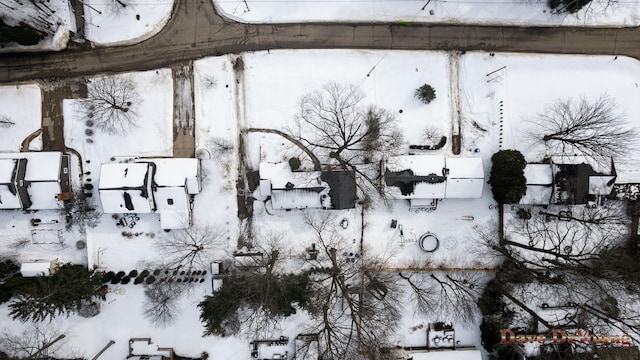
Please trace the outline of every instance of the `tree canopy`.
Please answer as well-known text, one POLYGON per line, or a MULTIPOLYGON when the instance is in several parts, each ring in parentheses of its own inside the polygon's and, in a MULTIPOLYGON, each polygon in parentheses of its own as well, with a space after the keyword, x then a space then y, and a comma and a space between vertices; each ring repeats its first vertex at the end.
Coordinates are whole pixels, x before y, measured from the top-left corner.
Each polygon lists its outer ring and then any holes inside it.
POLYGON ((518 203, 526 192, 526 179, 524 175, 524 169, 526 165, 526 161, 521 153, 516 150, 500 150, 492 156, 492 167, 490 175, 489 184, 491 185, 494 198, 498 203, 503 204, 518 203))
POLYGON ((41 276, 33 278, 13 290, 14 300, 9 306, 11 318, 24 322, 29 321, 38 322, 56 317, 63 314, 68 315, 77 311, 83 303, 92 301, 94 297, 101 295, 101 281, 98 275, 91 272, 83 265, 76 265, 66 264, 60 267, 52 276, 41 276))

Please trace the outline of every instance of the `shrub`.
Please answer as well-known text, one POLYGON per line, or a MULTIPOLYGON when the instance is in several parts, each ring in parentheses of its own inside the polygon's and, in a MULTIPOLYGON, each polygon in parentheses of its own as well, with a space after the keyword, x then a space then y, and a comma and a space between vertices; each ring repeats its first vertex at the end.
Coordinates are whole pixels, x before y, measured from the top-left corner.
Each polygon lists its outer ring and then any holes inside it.
POLYGON ((155 282, 155 278, 152 274, 151 276, 148 276, 145 281, 146 284, 151 284, 155 282))
POLYGON ((109 282, 115 277, 115 273, 112 271, 110 271, 106 273, 102 276, 103 283, 105 283, 109 282))
POLYGON ((144 270, 140 273, 139 277, 143 277, 142 278, 146 277, 151 273, 147 270, 144 270))
POLYGON ((129 283, 131 279, 130 277, 126 276, 122 278, 120 283, 124 285, 129 283))
POLYGON ((142 284, 140 283, 144 282, 144 277, 139 276, 135 278, 134 283, 134 284, 138 285, 136 284, 142 284))
POLYGON ((425 104, 428 104, 433 101, 436 97, 436 93, 435 89, 431 86, 427 84, 424 84, 415 90, 415 97, 421 101, 425 104))
POLYGON ((128 277, 134 278, 137 277, 138 273, 137 270, 131 270, 128 275, 128 277))
POLYGON ((301 160, 297 157, 291 157, 288 162, 292 171, 295 171, 299 169, 301 165, 301 160))

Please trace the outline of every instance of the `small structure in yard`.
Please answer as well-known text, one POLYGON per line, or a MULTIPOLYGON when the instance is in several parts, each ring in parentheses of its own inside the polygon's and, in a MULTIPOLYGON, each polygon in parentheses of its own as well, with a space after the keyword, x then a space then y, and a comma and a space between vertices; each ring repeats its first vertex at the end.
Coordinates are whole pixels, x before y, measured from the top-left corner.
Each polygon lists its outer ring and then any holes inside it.
POLYGON ((295 172, 291 171, 290 164, 284 163, 261 163, 259 172, 260 174, 260 183, 259 190, 261 195, 266 198, 270 197, 273 209, 280 210, 314 208, 328 208, 332 205, 329 196, 330 189, 328 183, 322 180, 320 171, 305 171, 295 172))
POLYGON ((134 213, 149 213, 154 212, 160 214, 160 224, 162 229, 180 229, 188 227, 191 221, 192 197, 200 192, 200 165, 197 159, 148 158, 150 159, 139 159, 129 162, 102 164, 100 177, 99 190, 102 208, 105 213, 121 214, 134 213))
POLYGON ((150 338, 131 338, 129 341, 129 351, 126 360, 174 360, 174 352, 173 348, 165 348, 155 345, 150 338))
POLYGON ((58 267, 58 259, 48 260, 39 259, 22 263, 20 270, 22 276, 27 277, 48 276, 53 275, 58 267))
POLYGON ((288 337, 284 336, 281 336, 277 339, 273 339, 255 340, 250 343, 251 349, 251 358, 260 360, 275 359, 289 359, 290 342, 288 337))
POLYGON ((0 209, 22 209, 29 210, 62 209, 64 205, 64 200, 68 200, 71 189, 69 175, 69 156, 60 152, 22 152, 20 153, 0 153, 0 209))
POLYGON ((455 334, 455 330, 452 325, 440 322, 429 325, 426 331, 426 346, 408 346, 385 349, 393 352, 394 356, 400 359, 409 360, 482 360, 482 352, 473 346, 462 345, 459 340, 456 340, 455 334))
POLYGON ((549 163, 543 164, 527 164, 524 171, 527 182, 527 191, 519 204, 536 205, 544 205, 555 204, 564 205, 587 204, 600 205, 606 202, 613 190, 617 175, 612 158, 608 165, 597 163, 584 156, 550 156, 549 163))
POLYGON ((385 183, 390 189, 394 198, 409 200, 412 208, 435 208, 438 199, 458 199, 481 198, 483 187, 485 182, 482 158, 446 158, 440 155, 409 155, 388 158, 385 163, 385 183))

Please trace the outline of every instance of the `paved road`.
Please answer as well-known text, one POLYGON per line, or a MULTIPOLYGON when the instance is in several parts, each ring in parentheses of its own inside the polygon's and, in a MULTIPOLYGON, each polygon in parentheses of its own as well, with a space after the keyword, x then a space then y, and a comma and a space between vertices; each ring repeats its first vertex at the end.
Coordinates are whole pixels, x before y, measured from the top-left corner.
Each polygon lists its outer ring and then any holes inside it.
POLYGON ((215 13, 210 0, 178 0, 172 18, 164 29, 155 37, 136 45, 120 47, 83 50, 66 50, 60 53, 0 55, 0 82, 4 82, 51 77, 63 77, 135 70, 145 70, 174 65, 182 61, 220 54, 259 50, 285 48, 350 48, 452 50, 456 49, 523 52, 625 55, 640 58, 640 28, 607 29, 603 28, 579 28, 433 25, 417 24, 406 26, 379 23, 327 24, 320 23, 263 25, 243 24, 223 19, 215 13))

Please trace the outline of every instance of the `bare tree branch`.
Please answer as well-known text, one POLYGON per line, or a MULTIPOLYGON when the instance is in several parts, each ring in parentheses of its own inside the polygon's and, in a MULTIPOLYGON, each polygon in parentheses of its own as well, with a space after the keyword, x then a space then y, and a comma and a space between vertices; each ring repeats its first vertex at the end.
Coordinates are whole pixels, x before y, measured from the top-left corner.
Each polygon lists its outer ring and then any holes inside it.
POLYGON ((138 115, 136 111, 142 100, 136 90, 134 82, 129 78, 121 77, 106 77, 93 80, 88 86, 88 91, 87 98, 81 101, 83 117, 93 120, 98 128, 110 134, 121 134, 125 133, 136 126, 136 120, 138 115))

